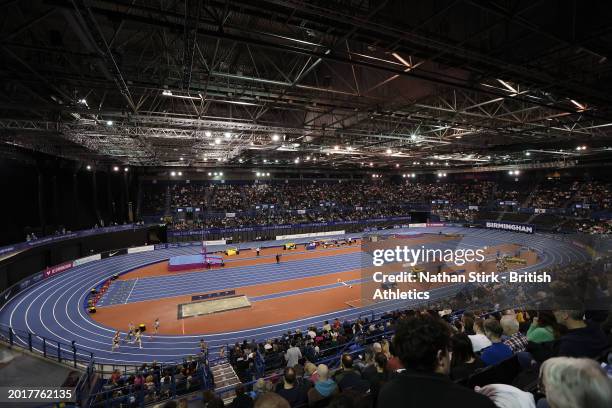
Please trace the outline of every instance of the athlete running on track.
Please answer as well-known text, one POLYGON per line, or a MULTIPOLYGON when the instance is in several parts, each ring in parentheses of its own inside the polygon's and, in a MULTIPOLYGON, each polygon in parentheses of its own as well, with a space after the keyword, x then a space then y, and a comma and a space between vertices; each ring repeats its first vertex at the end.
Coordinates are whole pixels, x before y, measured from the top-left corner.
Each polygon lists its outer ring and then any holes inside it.
POLYGON ((125 341, 126 343, 130 341, 133 338, 135 329, 135 326, 131 321, 128 325, 128 331, 126 335, 125 341))
POLYGON ((120 344, 120 332, 118 331, 117 330, 115 334, 113 337, 112 342, 112 346, 111 351, 115 351, 115 349, 119 348, 120 344))
POLYGON ((136 343, 138 344, 140 349, 142 349, 142 345, 141 332, 140 330, 136 330, 135 335, 134 343, 136 343))

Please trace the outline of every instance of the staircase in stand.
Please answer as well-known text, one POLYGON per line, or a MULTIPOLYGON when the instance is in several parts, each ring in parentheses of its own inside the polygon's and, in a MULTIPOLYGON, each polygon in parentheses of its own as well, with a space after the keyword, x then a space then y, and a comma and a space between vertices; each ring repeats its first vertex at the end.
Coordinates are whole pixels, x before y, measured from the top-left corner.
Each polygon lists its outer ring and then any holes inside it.
POLYGON ((232 365, 227 361, 222 362, 211 367, 212 372, 215 384, 215 390, 224 389, 228 387, 232 388, 226 392, 225 391, 221 397, 226 405, 231 402, 235 396, 233 388, 241 382, 232 365))

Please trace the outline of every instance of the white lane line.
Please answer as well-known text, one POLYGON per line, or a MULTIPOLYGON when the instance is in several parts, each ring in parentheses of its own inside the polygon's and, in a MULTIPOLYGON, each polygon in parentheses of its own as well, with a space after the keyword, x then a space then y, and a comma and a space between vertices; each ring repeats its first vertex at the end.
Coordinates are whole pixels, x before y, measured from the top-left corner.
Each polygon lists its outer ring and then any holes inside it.
POLYGON ((138 278, 135 279, 137 280, 135 280, 133 285, 124 303, 125 304, 127 304, 132 293, 138 281, 138 278))
MULTIPOLYGON (((84 321, 84 323, 86 323, 98 329, 101 329, 107 331, 111 331, 101 326, 92 324, 92 322, 84 316, 79 307, 77 305, 77 312, 84 321)), ((68 301, 66 304, 65 313, 69 316, 66 316, 70 321, 78 327, 82 329, 84 329, 84 328, 78 325, 76 322, 72 321, 72 319, 67 312, 68 301)), ((79 292, 77 291, 73 292, 70 296, 71 300, 73 296, 79 292)), ((246 330, 242 331, 238 331, 243 333, 247 332, 251 332, 254 330, 246 330)), ((275 326, 285 326, 288 322, 283 323, 285 324, 272 325, 275 326)), ((227 336, 228 333, 221 333, 216 335, 218 335, 224 336, 227 336)), ((61 327, 65 329, 56 319, 56 317, 54 314, 54 318, 60 326, 61 327)), ((302 320, 309 320, 315 318, 315 319, 318 317, 310 317, 312 318, 304 319, 299 319, 302 320)), ((553 253, 553 258, 556 258, 556 251, 552 251, 553 253)), ((24 320, 26 320, 26 326, 27 324, 27 317, 28 313, 26 311, 26 315, 24 320)), ((45 329, 49 331, 50 331, 48 327, 43 323, 45 329)), ((65 289, 65 285, 60 284, 60 282, 56 282, 60 285, 58 286, 63 286, 65 289)), ((184 336, 188 338, 191 337, 200 337, 198 336, 184 336)), ((260 327, 259 329, 254 331, 261 333, 260 327)), ((569 258, 569 254, 565 254, 565 257, 569 258)), ((63 280, 68 276, 63 276, 61 280, 63 280)), ((177 336, 173 338, 178 338, 183 336, 177 336)), ((75 286, 79 286, 78 282, 75 286)), ((377 306, 376 308, 372 308, 375 309, 379 309, 377 306)), ((105 360, 107 360, 104 358, 99 358, 105 360)), ((81 299, 83 295, 84 294, 81 294, 81 299)), ((40 308, 44 310, 44 307, 40 308)), ((334 312, 338 314, 338 311, 334 312)), ((100 335, 97 333, 95 333, 96 335, 100 335)), ((549 258, 548 256, 544 258, 549 258)), ((57 283, 52 283, 55 285, 57 283)), ((52 282, 48 282, 49 284, 52 282)), ((54 304, 54 308, 55 310, 55 306, 54 304)), ((90 331, 86 329, 85 329, 85 330, 90 331)), ((92 332, 90 333, 95 334, 92 332)), ((212 335, 215 337, 217 336, 212 335)), ((67 331, 70 332, 70 330, 67 331)))

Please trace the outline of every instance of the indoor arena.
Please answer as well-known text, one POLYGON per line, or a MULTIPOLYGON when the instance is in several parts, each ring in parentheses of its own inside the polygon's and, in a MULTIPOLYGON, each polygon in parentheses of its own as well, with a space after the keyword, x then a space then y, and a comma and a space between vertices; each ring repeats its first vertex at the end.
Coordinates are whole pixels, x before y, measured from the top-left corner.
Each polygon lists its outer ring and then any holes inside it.
POLYGON ((436 1, 368 0, 0 0, 0 181, 5 219, 0 237, 0 407, 159 408, 451 408, 608 408, 612 406, 612 66, 612 9, 604 2, 440 0, 436 1))

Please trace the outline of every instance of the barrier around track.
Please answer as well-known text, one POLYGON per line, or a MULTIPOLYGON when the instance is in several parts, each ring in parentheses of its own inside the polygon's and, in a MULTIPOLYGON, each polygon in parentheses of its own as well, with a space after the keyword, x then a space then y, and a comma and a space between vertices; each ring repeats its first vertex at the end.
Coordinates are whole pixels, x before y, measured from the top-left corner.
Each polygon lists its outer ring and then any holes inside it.
POLYGON ((78 349, 75 344, 69 345, 27 332, 14 329, 0 323, 0 340, 6 343, 9 348, 15 347, 33 354, 40 357, 69 366, 82 372, 75 387, 75 400, 76 406, 84 406, 84 400, 88 397, 91 385, 93 384, 95 371, 95 365, 93 359, 93 353, 89 353, 87 358, 82 358, 83 354, 78 349))
MULTIPOLYGON (((97 370, 104 375, 109 374, 116 368, 117 368, 123 372, 133 372, 138 369, 138 365, 132 364, 116 364, 118 365, 107 364, 101 365, 103 364, 96 363, 97 370)), ((370 312, 365 313, 365 311, 357 311, 362 317, 366 316, 369 318, 370 312)), ((393 233, 393 230, 387 230, 379 232, 383 234, 386 233, 393 233)), ((181 356, 177 356, 173 358, 179 358, 180 360, 181 356)), ((107 361, 111 361, 109 358, 107 361)), ((69 340, 64 341, 69 342, 69 340)), ((67 339, 70 339, 68 336, 67 339)))
MULTIPOLYGON (((0 323, 0 341, 4 342, 9 348, 17 348, 21 350, 30 352, 35 355, 82 371, 87 370, 91 366, 96 374, 101 378, 108 378, 114 372, 118 370, 124 375, 135 373, 141 368, 141 365, 131 364, 105 364, 96 362, 94 354, 86 350, 79 348, 77 343, 73 344, 68 344, 40 336, 33 333, 13 328, 0 323)), ((178 362, 172 362, 170 363, 165 363, 165 366, 178 364, 178 362)))
POLYGON ((177 365, 169 366, 159 365, 142 368, 131 374, 123 374, 117 383, 108 382, 101 384, 100 389, 90 395, 88 407, 109 408, 118 406, 143 407, 148 404, 157 403, 176 398, 186 394, 210 389, 214 387, 214 379, 210 369, 211 365, 207 358, 191 360, 187 363, 196 363, 196 370, 192 374, 177 378, 177 374, 181 371, 182 366, 177 365), (142 385, 131 384, 120 386, 115 386, 132 375, 139 375, 143 377, 142 385), (150 374, 157 378, 152 382, 146 382, 146 377, 150 374))
POLYGON ((28 332, 10 327, 0 323, 0 339, 6 343, 10 348, 15 347, 31 352, 44 358, 66 364, 78 369, 83 369, 89 366, 93 361, 93 353, 81 351, 75 343, 69 345, 61 342, 50 339, 28 332))

